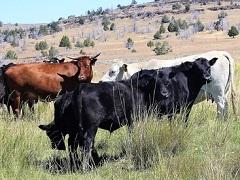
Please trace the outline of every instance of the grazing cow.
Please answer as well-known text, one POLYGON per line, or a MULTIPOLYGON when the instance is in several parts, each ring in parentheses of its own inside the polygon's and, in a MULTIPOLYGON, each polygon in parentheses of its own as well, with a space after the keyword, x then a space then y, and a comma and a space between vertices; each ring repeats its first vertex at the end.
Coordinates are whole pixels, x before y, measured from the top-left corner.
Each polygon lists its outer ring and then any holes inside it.
POLYGON ((61 150, 65 150, 64 138, 66 134, 69 134, 68 144, 69 148, 71 164, 75 163, 73 158, 77 158, 76 152, 78 146, 81 146, 90 158, 94 147, 94 141, 98 128, 101 128, 112 132, 124 125, 131 126, 133 120, 131 115, 134 113, 139 113, 146 105, 147 109, 152 103, 160 104, 160 110, 164 107, 162 101, 167 102, 166 110, 160 111, 160 115, 166 113, 170 113, 173 108, 178 108, 185 105, 191 109, 191 105, 196 97, 200 89, 203 84, 210 81, 210 67, 215 63, 216 59, 208 61, 202 57, 194 62, 186 62, 181 65, 174 67, 166 68, 158 70, 144 70, 134 74, 130 80, 115 82, 89 83, 83 83, 79 84, 78 88, 71 92, 59 96, 54 104, 55 109, 53 122, 47 125, 40 125, 39 128, 45 130, 52 143, 52 147, 61 150), (153 103, 152 99, 156 99, 153 103))
POLYGON ((106 73, 102 78, 101 81, 115 81, 129 79, 134 73, 139 71, 142 69, 157 69, 163 67, 169 67, 183 63, 181 62, 189 61, 191 62, 198 58, 202 57, 208 59, 217 58, 219 59, 215 65, 211 67, 212 75, 212 79, 211 83, 207 85, 203 85, 197 99, 195 103, 201 102, 202 101, 209 97, 217 104, 217 112, 218 116, 223 117, 227 117, 228 110, 227 95, 231 86, 231 97, 234 111, 236 115, 236 112, 234 98, 235 93, 234 92, 234 84, 233 80, 234 74, 234 60, 228 52, 222 51, 211 51, 202 54, 194 55, 176 59, 172 60, 150 60, 146 62, 135 63, 129 64, 125 64, 121 62, 113 64, 112 66, 106 73), (208 97, 205 97, 207 93, 208 97))
POLYGON ((58 93, 63 89, 67 90, 71 90, 75 88, 79 81, 90 82, 93 76, 92 67, 97 60, 97 58, 100 54, 93 57, 85 56, 77 58, 70 58, 74 61, 57 64, 43 63, 19 64, 11 66, 5 69, 4 76, 8 93, 10 97, 10 101, 9 102, 15 115, 19 117, 20 109, 20 104, 23 102, 33 101, 38 99, 50 101, 55 98, 58 93), (72 80, 65 83, 63 78, 58 75, 58 73, 62 74, 69 77, 73 76, 72 80))
POLYGON ((49 63, 63 63, 65 60, 65 58, 60 59, 56 57, 54 57, 49 60, 45 60, 42 62, 49 63))

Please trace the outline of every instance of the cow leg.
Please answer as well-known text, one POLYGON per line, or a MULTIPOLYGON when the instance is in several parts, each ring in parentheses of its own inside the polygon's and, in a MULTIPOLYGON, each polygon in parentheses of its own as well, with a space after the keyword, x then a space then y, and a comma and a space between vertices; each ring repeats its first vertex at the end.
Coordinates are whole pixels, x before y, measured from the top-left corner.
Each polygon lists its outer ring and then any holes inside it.
POLYGON ((16 115, 17 119, 19 117, 20 113, 20 96, 15 96, 12 102, 11 101, 11 105, 14 115, 16 115))
POLYGON ((69 152, 70 164, 71 170, 74 171, 78 169, 79 169, 80 164, 79 161, 79 157, 77 151, 78 145, 81 146, 83 146, 83 136, 81 132, 81 134, 77 133, 71 133, 70 135, 69 133, 68 146, 69 152))
POLYGON ((96 165, 95 163, 95 159, 99 157, 98 156, 96 150, 92 150, 94 149, 94 141, 97 131, 97 126, 93 126, 88 128, 85 135, 86 135, 84 141, 84 155, 83 166, 83 170, 85 170, 91 168, 96 165))
POLYGON ((31 112, 34 112, 34 105, 35 101, 33 100, 29 100, 28 102, 28 106, 31 112))
POLYGON ((213 98, 217 105, 217 117, 220 119, 226 119, 228 116, 228 104, 227 99, 223 94, 222 96, 218 95, 219 96, 213 96, 213 98))

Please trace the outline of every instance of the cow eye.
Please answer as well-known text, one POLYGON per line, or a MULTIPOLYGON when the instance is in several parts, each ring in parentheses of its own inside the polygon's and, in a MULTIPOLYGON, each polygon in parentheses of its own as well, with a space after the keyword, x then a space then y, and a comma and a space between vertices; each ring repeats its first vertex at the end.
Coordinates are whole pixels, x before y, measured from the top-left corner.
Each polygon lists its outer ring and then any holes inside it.
POLYGON ((165 82, 164 85, 167 86, 169 85, 169 82, 165 82))
POLYGON ((114 71, 110 71, 110 74, 114 74, 116 72, 114 71))

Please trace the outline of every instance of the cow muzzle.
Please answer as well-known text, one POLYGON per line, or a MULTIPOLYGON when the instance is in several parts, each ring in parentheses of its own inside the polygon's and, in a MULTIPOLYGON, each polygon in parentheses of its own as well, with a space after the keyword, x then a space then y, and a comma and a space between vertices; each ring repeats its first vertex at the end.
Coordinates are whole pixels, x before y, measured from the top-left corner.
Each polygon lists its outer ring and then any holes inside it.
POLYGON ((169 93, 167 92, 161 92, 161 96, 164 98, 168 98, 169 97, 169 93))

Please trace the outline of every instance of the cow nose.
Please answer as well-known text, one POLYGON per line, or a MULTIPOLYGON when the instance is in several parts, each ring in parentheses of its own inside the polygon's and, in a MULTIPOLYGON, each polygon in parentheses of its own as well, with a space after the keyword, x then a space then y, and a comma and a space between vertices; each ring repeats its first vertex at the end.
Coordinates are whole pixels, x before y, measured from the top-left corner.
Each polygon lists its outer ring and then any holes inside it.
POLYGON ((102 83, 104 81, 100 80, 99 83, 102 83))
POLYGON ((84 76, 80 76, 80 79, 83 80, 86 78, 84 76))
POLYGON ((161 93, 163 97, 167 98, 168 97, 168 93, 167 92, 163 92, 161 93))

